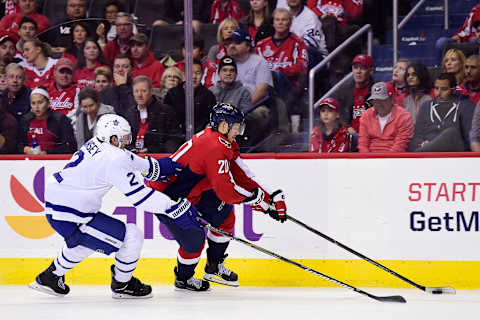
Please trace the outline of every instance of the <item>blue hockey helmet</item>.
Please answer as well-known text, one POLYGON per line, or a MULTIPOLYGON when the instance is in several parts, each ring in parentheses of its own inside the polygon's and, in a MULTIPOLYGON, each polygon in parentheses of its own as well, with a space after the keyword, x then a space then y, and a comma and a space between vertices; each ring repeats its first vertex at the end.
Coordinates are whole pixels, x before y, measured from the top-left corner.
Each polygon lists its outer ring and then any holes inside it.
POLYGON ((245 127, 244 119, 245 117, 243 112, 239 109, 228 103, 217 103, 212 109, 210 113, 210 119, 209 126, 218 131, 218 127, 221 121, 226 121, 229 125, 229 131, 234 123, 239 123, 240 125, 239 135, 243 135, 245 127))

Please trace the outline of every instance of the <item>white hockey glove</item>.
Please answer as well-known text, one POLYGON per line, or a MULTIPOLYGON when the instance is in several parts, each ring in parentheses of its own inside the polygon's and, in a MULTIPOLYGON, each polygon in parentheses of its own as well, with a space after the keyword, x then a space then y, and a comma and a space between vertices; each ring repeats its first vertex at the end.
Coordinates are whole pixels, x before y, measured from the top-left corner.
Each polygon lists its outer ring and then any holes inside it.
POLYGON ((268 194, 264 192, 261 188, 256 188, 251 191, 251 196, 248 197, 242 202, 249 205, 253 210, 260 211, 266 213, 269 209, 269 204, 270 198, 268 194))

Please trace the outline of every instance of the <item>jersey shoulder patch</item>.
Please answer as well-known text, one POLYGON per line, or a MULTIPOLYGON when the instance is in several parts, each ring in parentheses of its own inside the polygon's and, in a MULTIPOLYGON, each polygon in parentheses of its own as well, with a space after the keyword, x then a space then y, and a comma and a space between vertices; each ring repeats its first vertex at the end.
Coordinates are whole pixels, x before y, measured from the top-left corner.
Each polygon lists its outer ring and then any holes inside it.
POLYGON ((218 137, 219 142, 225 146, 225 147, 230 149, 232 146, 232 144, 227 140, 221 137, 218 137))

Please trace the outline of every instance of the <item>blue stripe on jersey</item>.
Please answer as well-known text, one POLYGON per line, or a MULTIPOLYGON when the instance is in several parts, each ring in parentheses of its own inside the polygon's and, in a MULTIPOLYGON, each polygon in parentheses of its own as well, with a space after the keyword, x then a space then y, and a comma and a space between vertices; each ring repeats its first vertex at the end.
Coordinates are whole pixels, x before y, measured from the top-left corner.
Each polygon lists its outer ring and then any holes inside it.
POLYGON ((140 191, 144 188, 146 187, 143 185, 142 185, 136 189, 125 194, 127 197, 136 193, 140 191))
POLYGON ((78 216, 84 218, 90 217, 94 217, 95 215, 95 213, 87 213, 81 212, 73 208, 65 206, 57 205, 53 204, 49 202, 46 202, 46 207, 50 208, 55 211, 62 212, 70 213, 78 216))
POLYGON ((154 189, 150 189, 152 190, 143 198, 137 202, 135 203, 134 204, 135 207, 139 206, 141 204, 149 198, 155 191, 154 189))

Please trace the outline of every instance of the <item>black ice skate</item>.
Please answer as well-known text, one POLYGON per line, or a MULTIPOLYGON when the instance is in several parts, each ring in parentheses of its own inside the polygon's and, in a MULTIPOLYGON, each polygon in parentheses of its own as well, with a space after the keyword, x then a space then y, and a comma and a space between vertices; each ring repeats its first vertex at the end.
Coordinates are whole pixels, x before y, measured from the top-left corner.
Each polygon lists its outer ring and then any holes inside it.
POLYGON ((35 281, 29 284, 30 288, 41 292, 56 296, 64 296, 69 293, 70 289, 69 286, 64 283, 64 276, 58 276, 54 274, 55 268, 54 262, 52 262, 50 266, 44 271, 37 276, 35 281))
POLYGON ((205 270, 204 279, 213 282, 225 285, 237 287, 239 286, 238 275, 224 266, 224 259, 228 256, 226 255, 218 262, 207 261, 207 265, 206 263, 205 270))
POLYGON ((205 281, 204 280, 192 277, 186 280, 182 280, 178 278, 177 266, 174 269, 175 276, 175 280, 174 284, 176 289, 179 290, 187 290, 200 292, 202 291, 206 291, 210 290, 210 286, 209 282, 205 281))
POLYGON ((133 276, 128 282, 120 282, 115 279, 115 266, 111 265, 112 282, 111 283, 112 297, 116 299, 136 299, 149 298, 153 297, 152 290, 151 286, 144 284, 139 280, 133 276))

